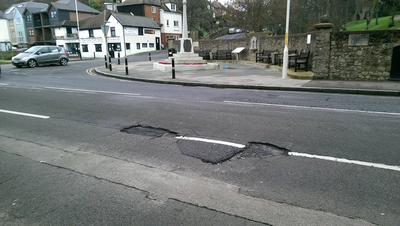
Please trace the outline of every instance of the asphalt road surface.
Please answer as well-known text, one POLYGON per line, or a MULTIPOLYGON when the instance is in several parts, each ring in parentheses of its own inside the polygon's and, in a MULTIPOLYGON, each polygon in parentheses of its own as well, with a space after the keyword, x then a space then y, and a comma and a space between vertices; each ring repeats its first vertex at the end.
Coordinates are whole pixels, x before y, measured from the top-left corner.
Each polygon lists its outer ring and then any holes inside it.
MULTIPOLYGON (((68 66, 39 67, 34 69, 3 66, 0 81, 0 224, 11 225, 259 225, 397 225, 400 220, 400 138, 400 99, 392 97, 205 88, 143 83, 106 78, 88 73, 87 68, 101 66, 104 61, 94 60, 70 62, 68 66), (349 163, 334 158, 354 160, 349 163), (359 165, 372 163, 374 167, 359 165)), ((129 58, 133 61, 147 59, 146 54, 129 58)), ((166 53, 153 54, 153 60, 165 57, 166 53)))

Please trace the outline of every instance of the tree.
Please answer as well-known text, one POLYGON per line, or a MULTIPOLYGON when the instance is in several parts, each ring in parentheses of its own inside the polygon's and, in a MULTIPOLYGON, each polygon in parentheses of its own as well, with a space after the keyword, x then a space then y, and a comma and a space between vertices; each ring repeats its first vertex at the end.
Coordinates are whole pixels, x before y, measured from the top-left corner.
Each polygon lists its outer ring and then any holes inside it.
POLYGON ((395 22, 394 19, 396 15, 396 13, 399 9, 400 5, 400 0, 381 0, 381 2, 386 9, 387 9, 391 16, 391 23, 389 24, 389 28, 390 27, 394 26, 395 22))

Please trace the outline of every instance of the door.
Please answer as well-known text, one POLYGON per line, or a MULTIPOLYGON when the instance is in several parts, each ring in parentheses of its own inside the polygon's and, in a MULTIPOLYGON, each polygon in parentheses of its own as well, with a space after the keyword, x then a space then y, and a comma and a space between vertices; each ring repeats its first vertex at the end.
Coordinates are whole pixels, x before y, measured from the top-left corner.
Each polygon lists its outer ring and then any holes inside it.
POLYGON ((52 54, 51 56, 50 52, 49 47, 41 47, 37 52, 36 60, 38 64, 47 64, 51 63, 52 54))
POLYGON ((160 50, 160 38, 158 37, 156 37, 156 50, 160 50))
POLYGON ((392 62, 390 76, 390 80, 400 80, 400 46, 395 46, 393 50, 392 62))

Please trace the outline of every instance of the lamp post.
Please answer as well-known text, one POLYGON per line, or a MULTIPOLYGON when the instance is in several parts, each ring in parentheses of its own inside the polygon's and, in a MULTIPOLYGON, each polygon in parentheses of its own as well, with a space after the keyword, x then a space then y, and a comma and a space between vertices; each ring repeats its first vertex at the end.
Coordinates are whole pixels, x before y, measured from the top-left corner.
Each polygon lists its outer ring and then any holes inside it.
POLYGON ((286 29, 285 40, 285 44, 283 60, 283 66, 282 75, 282 79, 286 79, 287 78, 287 74, 288 58, 288 41, 289 29, 289 25, 290 7, 290 0, 287 0, 287 7, 286 24, 286 29))
POLYGON ((79 19, 78 13, 77 0, 75 0, 76 17, 77 23, 78 34, 78 38, 79 44, 78 42, 79 48, 78 48, 79 50, 79 55, 82 60, 81 49, 81 43, 80 34, 79 19))

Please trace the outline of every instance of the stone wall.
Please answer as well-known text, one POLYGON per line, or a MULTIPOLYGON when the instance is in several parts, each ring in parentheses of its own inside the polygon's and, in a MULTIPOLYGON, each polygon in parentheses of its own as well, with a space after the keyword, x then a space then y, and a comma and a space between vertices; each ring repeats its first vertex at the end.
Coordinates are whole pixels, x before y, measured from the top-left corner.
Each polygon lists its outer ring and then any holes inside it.
MULTIPOLYGON (((236 39, 209 40, 199 40, 199 50, 211 50, 211 52, 215 52, 219 49, 220 50, 232 50, 238 47, 245 47, 245 50, 242 51, 239 56, 240 60, 255 61, 256 53, 261 52, 265 49, 266 50, 278 50, 278 52, 283 52, 285 44, 285 36, 267 36, 262 33, 255 33, 248 38, 236 39), (255 49, 252 45, 252 40, 254 37, 256 38, 255 49)), ((289 35, 289 39, 288 46, 289 50, 305 51, 309 51, 313 52, 314 45, 312 41, 311 44, 307 44, 307 38, 308 34, 295 34, 293 35, 289 35)), ((315 33, 311 33, 312 37, 311 39, 315 38, 315 33)), ((311 64, 309 64, 310 70, 311 68, 311 64)))
POLYGON ((330 72, 329 79, 350 80, 371 80, 377 81, 389 80, 390 75, 393 47, 400 45, 400 31, 396 30, 397 31, 374 31, 352 32, 343 32, 331 33, 330 50, 331 48, 330 65, 330 72))

